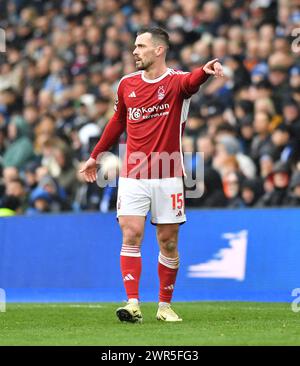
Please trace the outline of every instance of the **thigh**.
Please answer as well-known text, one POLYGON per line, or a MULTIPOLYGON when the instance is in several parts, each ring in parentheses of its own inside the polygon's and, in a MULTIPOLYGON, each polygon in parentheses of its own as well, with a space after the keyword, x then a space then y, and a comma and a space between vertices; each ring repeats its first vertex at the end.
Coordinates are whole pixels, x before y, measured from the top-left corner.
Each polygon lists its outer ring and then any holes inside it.
POLYGON ((123 244, 140 246, 143 238, 145 223, 145 217, 143 216, 119 216, 118 219, 120 227, 122 232, 123 240, 123 244))
POLYGON ((149 210, 151 201, 150 192, 146 184, 142 180, 129 178, 124 178, 120 177, 119 182, 117 204, 117 217, 124 216, 141 216, 146 217, 149 210))
POLYGON ((151 202, 151 222, 154 224, 175 224, 184 223, 186 220, 184 202, 184 189, 183 182, 182 178, 178 177, 172 178, 156 179, 152 181, 151 202))

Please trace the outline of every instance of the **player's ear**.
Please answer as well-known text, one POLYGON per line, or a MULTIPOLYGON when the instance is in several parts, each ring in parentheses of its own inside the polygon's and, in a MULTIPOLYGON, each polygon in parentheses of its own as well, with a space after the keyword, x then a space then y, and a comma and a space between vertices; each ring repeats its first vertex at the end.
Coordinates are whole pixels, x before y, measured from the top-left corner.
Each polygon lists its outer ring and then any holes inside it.
POLYGON ((155 52, 157 56, 159 56, 163 54, 164 52, 164 47, 161 45, 160 45, 156 47, 155 52))

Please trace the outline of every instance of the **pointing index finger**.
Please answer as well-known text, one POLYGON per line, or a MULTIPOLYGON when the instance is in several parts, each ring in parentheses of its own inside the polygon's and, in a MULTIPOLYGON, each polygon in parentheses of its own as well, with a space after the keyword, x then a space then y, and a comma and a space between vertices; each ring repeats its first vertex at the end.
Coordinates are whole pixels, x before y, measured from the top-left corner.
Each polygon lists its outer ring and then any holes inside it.
POLYGON ((218 58, 216 58, 212 60, 207 63, 210 64, 210 65, 216 63, 218 60, 218 58))

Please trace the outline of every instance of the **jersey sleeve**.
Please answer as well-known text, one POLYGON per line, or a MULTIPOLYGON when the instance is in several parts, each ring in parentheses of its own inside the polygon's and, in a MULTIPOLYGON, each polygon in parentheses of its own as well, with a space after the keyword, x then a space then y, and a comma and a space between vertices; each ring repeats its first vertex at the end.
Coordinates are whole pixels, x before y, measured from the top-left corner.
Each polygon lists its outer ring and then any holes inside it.
POLYGON ((108 151, 110 147, 114 145, 117 141, 126 128, 126 119, 127 109, 124 101, 123 94, 124 83, 121 81, 118 87, 117 94, 114 107, 114 115, 107 124, 105 128, 101 137, 91 153, 91 157, 96 160, 100 153, 108 151))
POLYGON ((209 77, 209 75, 205 73, 205 72, 202 67, 194 69, 192 72, 181 74, 180 77, 180 89, 185 98, 189 98, 190 97, 198 91, 202 83, 203 84, 209 77))

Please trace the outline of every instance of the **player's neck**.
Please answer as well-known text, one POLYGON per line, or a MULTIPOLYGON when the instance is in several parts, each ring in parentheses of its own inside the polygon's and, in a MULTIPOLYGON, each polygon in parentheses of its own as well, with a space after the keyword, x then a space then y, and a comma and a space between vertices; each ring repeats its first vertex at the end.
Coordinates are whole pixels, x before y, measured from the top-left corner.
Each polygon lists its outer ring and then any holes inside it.
POLYGON ((166 64, 162 64, 164 65, 157 66, 148 70, 144 70, 144 77, 148 79, 153 80, 158 78, 161 76, 166 72, 168 68, 167 68, 166 64))

